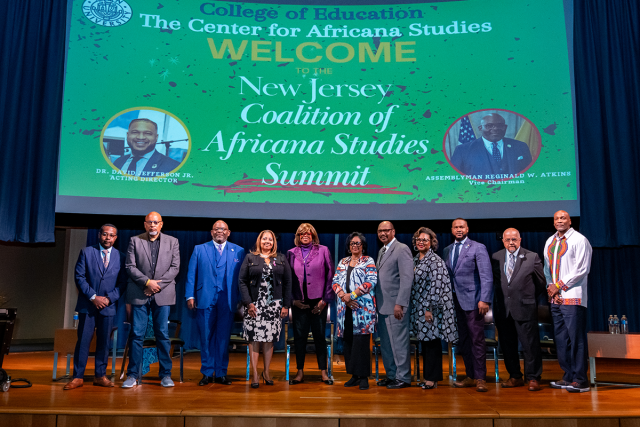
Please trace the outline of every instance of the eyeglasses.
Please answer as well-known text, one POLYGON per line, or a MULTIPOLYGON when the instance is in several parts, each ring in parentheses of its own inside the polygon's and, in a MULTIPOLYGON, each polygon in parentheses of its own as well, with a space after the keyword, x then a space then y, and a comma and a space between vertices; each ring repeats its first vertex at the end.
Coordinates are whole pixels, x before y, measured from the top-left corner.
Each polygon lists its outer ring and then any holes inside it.
POLYGON ((416 238, 416 243, 425 243, 430 242, 431 239, 426 239, 418 238, 417 240, 416 238))
POLYGON ((486 125, 482 125, 483 129, 490 130, 498 129, 499 130, 503 130, 507 128, 507 125, 505 124, 484 124, 486 125))
POLYGON ((353 246, 358 247, 362 246, 362 243, 360 242, 350 242, 350 246, 353 246))
POLYGON ((213 228, 212 231, 217 232, 224 232, 228 230, 227 228, 220 227, 218 228, 213 228))
POLYGON ((162 221, 145 221, 146 224, 151 225, 158 225, 162 223, 162 221))
POLYGON ((301 232, 303 233, 298 233, 298 234, 299 237, 310 236, 311 238, 312 234, 313 233, 307 232, 301 232))
POLYGON ((107 237, 117 237, 117 234, 113 234, 105 232, 100 233, 100 236, 107 237))
POLYGON ((509 243, 513 242, 514 243, 519 241, 521 239, 519 238, 503 238, 503 241, 509 243))
POLYGON ((394 230, 395 229, 378 229, 377 232, 379 234, 387 234, 394 230))

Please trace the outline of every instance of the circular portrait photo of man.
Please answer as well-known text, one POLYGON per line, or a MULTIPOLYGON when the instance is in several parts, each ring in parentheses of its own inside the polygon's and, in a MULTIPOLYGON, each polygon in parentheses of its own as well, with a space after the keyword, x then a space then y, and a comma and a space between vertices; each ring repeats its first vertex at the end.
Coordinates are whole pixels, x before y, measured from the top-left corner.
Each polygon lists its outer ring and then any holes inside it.
POLYGON ((541 137, 540 133, 534 124, 522 115, 507 110, 493 109, 487 109, 469 113, 455 121, 448 130, 444 138, 444 151, 451 166, 464 175, 472 176, 478 180, 508 179, 513 175, 522 173, 532 166, 538 158, 541 148, 541 137))
POLYGON ((101 148, 105 157, 112 167, 127 175, 150 178, 164 176, 178 170, 185 162, 189 154, 191 145, 189 132, 183 122, 169 112, 149 107, 143 107, 126 110, 116 115, 105 125, 101 137, 101 148))

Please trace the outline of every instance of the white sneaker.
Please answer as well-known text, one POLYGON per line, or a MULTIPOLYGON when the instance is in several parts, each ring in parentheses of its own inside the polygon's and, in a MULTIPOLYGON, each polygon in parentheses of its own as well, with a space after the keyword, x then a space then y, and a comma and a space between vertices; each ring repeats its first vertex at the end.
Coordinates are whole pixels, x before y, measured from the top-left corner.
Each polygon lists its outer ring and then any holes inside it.
POLYGON ((174 387, 175 385, 170 376, 168 376, 163 378, 162 377, 161 383, 162 387, 174 387))
POLYGON ((123 383, 121 387, 124 388, 132 388, 138 384, 138 382, 136 378, 131 376, 128 376, 126 380, 123 383))

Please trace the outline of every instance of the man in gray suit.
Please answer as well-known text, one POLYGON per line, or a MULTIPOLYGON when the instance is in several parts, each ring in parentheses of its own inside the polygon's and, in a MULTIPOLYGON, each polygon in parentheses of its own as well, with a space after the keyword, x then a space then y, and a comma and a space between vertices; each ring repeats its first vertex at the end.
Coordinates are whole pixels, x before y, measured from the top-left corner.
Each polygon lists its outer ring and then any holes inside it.
POLYGON ((172 360, 169 353, 170 341, 168 334, 168 319, 171 305, 175 304, 176 299, 175 286, 175 278, 179 272, 180 260, 178 239, 161 233, 163 222, 161 216, 156 212, 151 212, 146 216, 144 224, 146 232, 130 239, 125 265, 129 278, 127 290, 127 303, 132 305, 133 315, 130 357, 127 372, 127 378, 121 387, 130 388, 139 383, 143 349, 143 342, 147 326, 149 313, 152 312, 154 333, 160 367, 159 374, 162 387, 174 387, 171 377, 172 360))
POLYGON ((378 317, 378 331, 382 356, 387 378, 378 382, 377 386, 385 386, 390 389, 397 389, 410 387, 411 381, 410 344, 410 316, 408 311, 414 275, 413 257, 409 248, 395 239, 395 230, 392 223, 384 220, 379 226, 377 231, 379 239, 384 245, 379 252, 377 261, 378 277, 378 283, 376 293, 378 317))

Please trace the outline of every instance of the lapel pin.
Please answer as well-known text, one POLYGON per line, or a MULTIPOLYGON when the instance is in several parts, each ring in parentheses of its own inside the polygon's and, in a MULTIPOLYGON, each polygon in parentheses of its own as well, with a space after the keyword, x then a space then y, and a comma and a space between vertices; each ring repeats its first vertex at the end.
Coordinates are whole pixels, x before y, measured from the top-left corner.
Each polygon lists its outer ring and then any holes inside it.
POLYGON ((153 166, 152 164, 152 169, 158 168, 156 167, 159 165, 155 164, 153 166))
POLYGON ((511 145, 509 144, 506 145, 508 146, 506 147, 511 148, 511 145))
POLYGON ((520 253, 519 258, 524 258, 524 256, 525 255, 521 254, 520 253))

